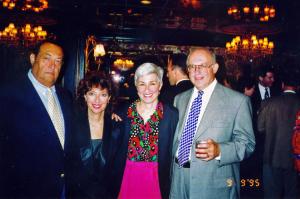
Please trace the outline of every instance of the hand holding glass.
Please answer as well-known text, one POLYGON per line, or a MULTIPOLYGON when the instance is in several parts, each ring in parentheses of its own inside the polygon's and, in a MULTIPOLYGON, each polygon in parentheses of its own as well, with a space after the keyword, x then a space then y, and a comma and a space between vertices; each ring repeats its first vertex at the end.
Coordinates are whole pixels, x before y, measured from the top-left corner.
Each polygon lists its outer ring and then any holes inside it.
POLYGON ((206 140, 197 140, 195 144, 196 157, 198 158, 202 158, 203 159, 208 157, 207 150, 208 148, 208 144, 206 140))

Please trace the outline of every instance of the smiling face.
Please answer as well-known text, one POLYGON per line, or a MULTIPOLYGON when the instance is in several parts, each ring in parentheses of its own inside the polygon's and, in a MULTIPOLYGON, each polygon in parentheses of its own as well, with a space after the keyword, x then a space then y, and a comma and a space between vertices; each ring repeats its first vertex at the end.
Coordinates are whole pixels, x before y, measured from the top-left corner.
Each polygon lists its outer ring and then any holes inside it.
POLYGON ((50 43, 45 43, 40 46, 39 53, 35 56, 31 56, 31 57, 33 64, 32 68, 32 72, 34 76, 39 82, 45 86, 50 87, 54 85, 59 75, 63 61, 63 53, 62 48, 54 44, 50 43))
POLYGON ((87 92, 84 96, 88 108, 88 112, 90 113, 97 114, 104 112, 109 102, 110 98, 108 91, 105 87, 105 89, 101 89, 98 87, 92 87, 92 89, 87 92))
POLYGON ((217 72, 218 68, 218 64, 214 62, 214 61, 210 52, 206 50, 202 49, 198 49, 190 53, 188 60, 188 69, 189 77, 194 86, 199 90, 202 90, 206 88, 210 83, 214 81, 216 72, 217 72))
POLYGON ((162 85, 161 85, 157 75, 155 73, 151 73, 146 75, 140 76, 137 80, 137 84, 136 84, 138 95, 141 100, 141 103, 149 104, 156 103, 158 100, 159 93, 161 89, 162 85))

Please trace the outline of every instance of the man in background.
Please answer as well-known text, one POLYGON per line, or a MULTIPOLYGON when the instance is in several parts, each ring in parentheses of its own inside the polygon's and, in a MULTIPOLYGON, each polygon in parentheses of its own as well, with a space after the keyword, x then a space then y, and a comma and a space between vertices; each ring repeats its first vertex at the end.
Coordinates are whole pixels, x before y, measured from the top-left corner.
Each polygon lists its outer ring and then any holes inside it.
POLYGON ((185 54, 181 53, 182 54, 173 54, 168 60, 167 71, 167 75, 169 83, 172 87, 167 88, 166 87, 162 93, 161 99, 165 102, 171 104, 173 104, 174 99, 176 95, 189 89, 193 87, 192 83, 189 79, 187 72, 186 63, 187 56, 185 54))
MULTIPOLYGON (((265 134, 263 161, 263 176, 264 194, 265 198, 299 198, 299 180, 296 172, 294 168, 294 159, 292 149, 292 143, 291 143, 296 114, 300 107, 300 99, 296 94, 296 90, 299 83, 297 75, 292 71, 282 73, 282 86, 283 92, 281 95, 262 101, 257 123, 258 131, 265 134)), ((299 66, 287 61, 283 66, 288 67, 299 66)))
POLYGON ((65 198, 65 157, 67 145, 65 142, 68 138, 71 126, 71 99, 69 94, 64 90, 55 84, 59 76, 63 62, 63 50, 59 45, 53 42, 43 42, 37 49, 35 53, 30 54, 30 59, 32 67, 24 77, 1 87, 0 90, 0 145, 1 163, 0 179, 1 183, 0 194, 0 198, 65 198))
POLYGON ((257 112, 260 107, 261 101, 274 96, 278 95, 278 90, 276 90, 274 86, 275 78, 275 73, 271 63, 270 62, 266 62, 265 64, 260 67, 257 75, 257 79, 258 81, 256 86, 255 91, 253 95, 253 106, 254 114, 257 114, 257 112))

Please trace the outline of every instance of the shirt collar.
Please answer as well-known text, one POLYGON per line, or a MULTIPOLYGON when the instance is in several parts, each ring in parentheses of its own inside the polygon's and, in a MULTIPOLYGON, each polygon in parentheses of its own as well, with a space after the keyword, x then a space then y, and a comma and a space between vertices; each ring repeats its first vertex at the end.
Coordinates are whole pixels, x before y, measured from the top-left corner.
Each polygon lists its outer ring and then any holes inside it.
POLYGON ((267 88, 269 91, 269 87, 265 87, 261 84, 259 83, 258 82, 259 89, 265 90, 265 88, 267 88))
MULTIPOLYGON (((207 94, 211 95, 211 94, 213 91, 217 83, 217 81, 215 78, 212 83, 211 83, 204 89, 203 90, 204 94, 206 95, 207 94)), ((197 94, 199 90, 195 87, 194 86, 193 93, 197 94)))
POLYGON ((176 82, 176 87, 180 82, 184 81, 188 81, 187 80, 189 81, 189 79, 182 79, 176 82))
POLYGON ((285 90, 284 93, 297 93, 293 90, 285 90))
MULTIPOLYGON (((42 84, 36 79, 32 73, 32 72, 31 68, 28 73, 28 77, 36 89, 39 93, 43 93, 43 95, 46 95, 46 93, 49 88, 49 87, 47 87, 42 84)), ((52 92, 56 92, 56 91, 54 84, 51 88, 50 86, 50 89, 52 92)))

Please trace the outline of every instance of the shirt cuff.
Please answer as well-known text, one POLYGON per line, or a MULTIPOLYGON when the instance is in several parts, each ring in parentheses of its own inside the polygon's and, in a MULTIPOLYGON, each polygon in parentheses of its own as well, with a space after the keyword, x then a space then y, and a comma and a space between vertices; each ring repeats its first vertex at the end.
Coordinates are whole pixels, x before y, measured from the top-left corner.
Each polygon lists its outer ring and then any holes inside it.
POLYGON ((214 159, 219 160, 221 159, 221 152, 218 157, 217 155, 217 157, 214 159))

